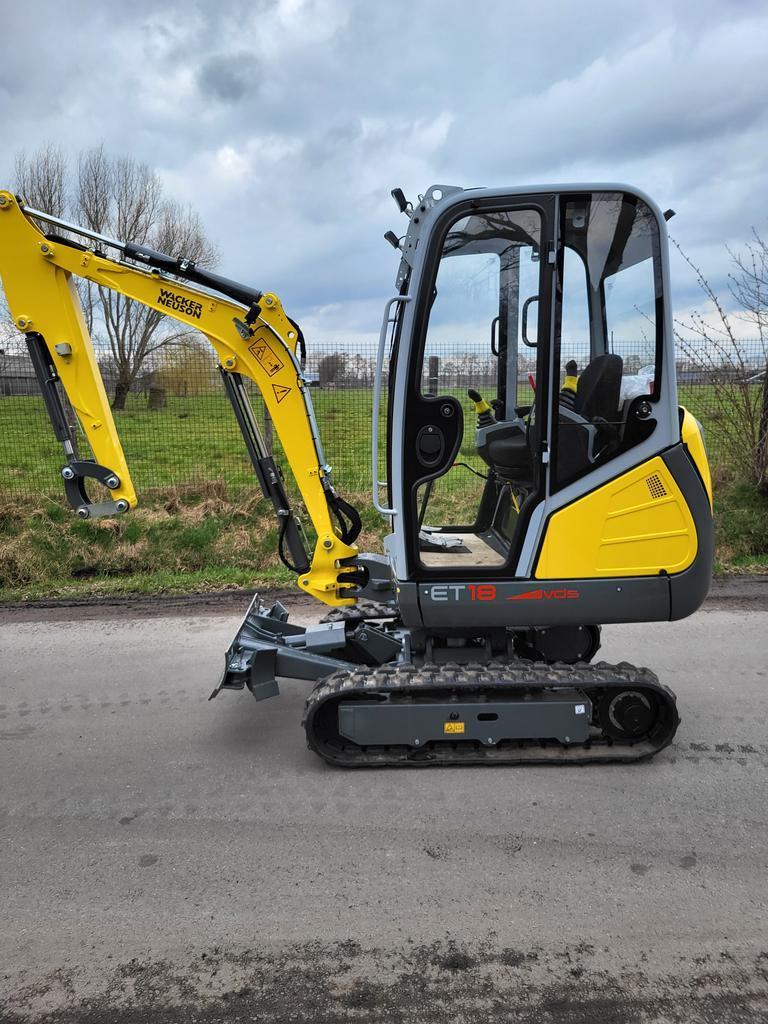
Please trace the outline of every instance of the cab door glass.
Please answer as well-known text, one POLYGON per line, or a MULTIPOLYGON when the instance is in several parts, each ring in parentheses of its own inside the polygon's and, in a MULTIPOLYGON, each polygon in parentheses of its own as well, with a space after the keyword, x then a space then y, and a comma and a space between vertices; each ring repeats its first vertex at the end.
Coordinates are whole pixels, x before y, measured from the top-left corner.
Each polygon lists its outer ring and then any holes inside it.
POLYGON ((499 255, 492 252, 468 252, 441 259, 433 294, 428 331, 422 363, 422 394, 436 394, 457 389, 457 380, 481 377, 476 381, 481 387, 490 374, 491 331, 499 312, 499 255))
MULTIPOLYGON (((652 393, 655 375, 656 299, 653 261, 648 259, 628 267, 606 279, 605 286, 605 312, 610 348, 621 355, 625 364, 624 377, 640 374, 649 379, 643 381, 639 393, 652 393)), ((630 391, 630 380, 623 381, 625 397, 630 391)))
POLYGON ((655 428, 654 405, 658 398, 661 370, 661 302, 662 290, 658 226, 650 208, 637 197, 623 194, 597 193, 563 201, 559 307, 557 319, 556 357, 553 362, 558 395, 552 433, 553 489, 560 488, 601 466, 649 437, 655 428))
POLYGON ((420 371, 420 389, 422 396, 454 396, 465 409, 463 440, 455 460, 439 475, 422 481, 413 489, 414 512, 419 528, 419 556, 423 566, 438 568, 504 565, 507 561, 521 506, 534 488, 534 470, 528 429, 537 363, 541 229, 541 216, 535 209, 479 213, 459 219, 446 233, 434 285, 420 371), (468 394, 469 390, 482 399, 478 406, 468 394))

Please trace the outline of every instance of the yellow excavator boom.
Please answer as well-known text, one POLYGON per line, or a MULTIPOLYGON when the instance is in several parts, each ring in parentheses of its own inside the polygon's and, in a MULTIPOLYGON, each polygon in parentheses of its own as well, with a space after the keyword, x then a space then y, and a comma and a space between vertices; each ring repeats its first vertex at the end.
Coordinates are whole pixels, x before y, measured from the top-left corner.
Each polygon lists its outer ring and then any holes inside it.
POLYGON ((360 527, 356 512, 335 493, 319 439, 310 396, 296 351, 301 338, 300 328, 286 316, 278 296, 249 289, 199 269, 182 258, 168 256, 136 244, 112 240, 28 208, 11 191, 0 191, 0 273, 13 322, 26 337, 58 438, 62 441, 68 461, 61 473, 80 516, 119 514, 136 505, 137 498, 75 284, 80 277, 150 307, 205 335, 216 352, 224 382, 265 495, 271 498, 281 524, 281 546, 286 539, 303 590, 329 605, 353 605, 356 548, 352 542, 360 527), (265 451, 241 378, 251 378, 259 388, 318 538, 310 563, 302 560, 301 534, 270 453, 265 451), (92 450, 96 464, 78 461, 65 426, 55 417, 56 385, 60 380, 92 450), (112 502, 92 503, 87 499, 83 484, 88 476, 109 488, 112 502), (88 246, 57 234, 44 234, 36 224, 44 221, 91 240, 88 246), (193 287, 179 277, 188 277, 216 289, 225 289, 239 301, 193 287), (108 245, 118 249, 123 256, 149 265, 147 270, 102 253, 108 245))

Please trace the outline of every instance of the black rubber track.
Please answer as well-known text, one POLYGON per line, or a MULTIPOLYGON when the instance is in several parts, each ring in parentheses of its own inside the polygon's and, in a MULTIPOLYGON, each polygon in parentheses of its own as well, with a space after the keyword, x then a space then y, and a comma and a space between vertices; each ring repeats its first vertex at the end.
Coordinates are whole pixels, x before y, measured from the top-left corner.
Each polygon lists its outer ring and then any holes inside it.
POLYGON ((455 765, 578 764, 643 761, 653 756, 671 742, 679 724, 675 695, 668 687, 661 685, 653 672, 624 663, 557 665, 520 661, 461 665, 389 665, 338 671, 318 682, 307 698, 303 720, 309 747, 330 764, 347 767, 422 767, 455 765), (414 702, 455 699, 473 702, 484 697, 494 700, 518 700, 547 691, 556 692, 562 689, 570 693, 577 690, 589 697, 593 705, 593 728, 587 743, 566 745, 556 741, 506 741, 487 747, 471 741, 436 741, 417 748, 406 746, 359 746, 339 736, 336 728, 338 703, 355 700, 376 701, 404 698, 414 702), (621 740, 607 735, 598 725, 600 702, 625 689, 640 692, 655 704, 656 719, 648 734, 636 740, 621 740))
POLYGON ((390 619, 397 618, 399 613, 396 605, 365 600, 361 600, 352 606, 345 606, 334 608, 319 620, 322 623, 343 621, 350 622, 357 622, 369 620, 390 619))

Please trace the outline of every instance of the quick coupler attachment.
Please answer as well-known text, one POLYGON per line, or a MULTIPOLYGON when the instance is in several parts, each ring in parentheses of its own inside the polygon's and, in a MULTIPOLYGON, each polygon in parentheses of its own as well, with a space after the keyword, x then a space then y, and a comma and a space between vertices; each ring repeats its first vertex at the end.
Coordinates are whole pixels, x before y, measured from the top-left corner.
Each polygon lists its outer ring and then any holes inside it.
POLYGON ((93 479, 111 491, 119 488, 121 484, 119 477, 110 469, 90 460, 72 460, 60 471, 64 481, 66 497, 70 505, 76 512, 79 518, 85 519, 117 515, 126 512, 130 507, 128 501, 123 499, 99 502, 92 502, 85 487, 87 478, 93 479))

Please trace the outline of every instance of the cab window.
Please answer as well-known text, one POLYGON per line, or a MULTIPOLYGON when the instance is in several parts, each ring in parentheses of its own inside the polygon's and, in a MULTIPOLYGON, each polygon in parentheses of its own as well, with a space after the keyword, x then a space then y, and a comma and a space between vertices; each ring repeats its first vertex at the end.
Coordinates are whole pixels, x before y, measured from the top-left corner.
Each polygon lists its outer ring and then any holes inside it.
POLYGON ((422 395, 454 395, 464 407, 464 435, 459 454, 445 473, 418 486, 413 497, 419 530, 419 556, 423 566, 438 568, 504 565, 507 561, 522 505, 535 488, 530 422, 537 361, 537 333, 542 221, 536 209, 477 213, 460 219, 447 231, 436 276, 421 364, 420 387, 422 395))
POLYGON ((553 419, 553 489, 562 488, 646 439, 655 429, 654 404, 657 400, 661 370, 661 275, 658 229, 652 210, 638 197, 621 194, 595 194, 564 200, 561 229, 560 306, 557 312, 557 352, 553 365, 559 374, 557 412, 553 419))

